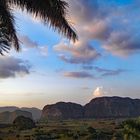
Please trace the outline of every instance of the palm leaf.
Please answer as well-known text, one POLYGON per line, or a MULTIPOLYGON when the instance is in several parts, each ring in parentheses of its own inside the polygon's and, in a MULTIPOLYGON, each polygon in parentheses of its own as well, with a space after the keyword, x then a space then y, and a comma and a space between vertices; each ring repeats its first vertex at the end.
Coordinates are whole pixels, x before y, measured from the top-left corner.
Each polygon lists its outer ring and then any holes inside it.
POLYGON ((12 4, 17 6, 23 10, 27 10, 27 12, 32 14, 36 17, 39 17, 44 23, 45 24, 49 24, 54 30, 58 30, 61 34, 65 36, 69 39, 72 39, 74 42, 78 38, 74 30, 70 24, 69 24, 67 19, 66 21, 66 16, 68 4, 64 1, 60 0, 7 0, 7 1, 10 5, 12 4))
POLYGON ((12 12, 7 4, 6 2, 5 4, 5 0, 1 0, 0 3, 0 53, 3 54, 2 51, 6 51, 7 52, 10 48, 13 45, 16 50, 18 51, 19 49, 19 42, 17 37, 15 28, 14 27, 14 19, 12 14, 11 14, 12 12))

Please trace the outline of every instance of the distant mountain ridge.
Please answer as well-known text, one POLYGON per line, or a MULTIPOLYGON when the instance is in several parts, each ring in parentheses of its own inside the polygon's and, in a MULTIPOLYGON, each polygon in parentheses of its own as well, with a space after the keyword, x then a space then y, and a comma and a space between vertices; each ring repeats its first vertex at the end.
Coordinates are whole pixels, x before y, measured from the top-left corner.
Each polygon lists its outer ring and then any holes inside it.
MULTIPOLYGON (((4 113, 0 113, 0 120, 2 116, 6 122, 6 120, 12 120, 8 118, 11 114, 13 112, 17 110, 24 111, 29 113, 30 112, 31 113, 34 120, 45 119, 55 119, 53 120, 62 119, 79 119, 98 118, 122 118, 139 117, 140 115, 140 99, 133 99, 126 97, 119 97, 116 96, 112 97, 100 97, 92 99, 90 102, 83 106, 82 105, 70 102, 57 102, 59 103, 44 106, 44 107, 42 111, 40 109, 34 108, 25 108, 27 107, 19 108, 14 106, 0 107, 0 112, 2 112, 4 113), (7 112, 4 111, 9 111, 7 112)), ((27 117, 26 114, 25 117, 27 117)), ((17 115, 12 115, 15 116, 17 115)))
POLYGON ((8 111, 10 112, 20 109, 18 107, 14 106, 3 106, 5 107, 0 107, 0 113, 8 111))
POLYGON ((46 105, 43 109, 41 117, 41 119, 76 119, 81 118, 85 119, 90 118, 113 118, 138 117, 140 116, 140 99, 133 99, 126 97, 126 98, 114 96, 115 97, 100 97, 93 99, 88 103, 84 106, 81 106, 81 105, 69 102, 68 103, 64 102, 59 102, 55 104, 50 105, 46 105))
POLYGON ((27 117, 32 119, 32 114, 30 112, 18 110, 16 110, 12 112, 7 111, 5 112, 1 112, 0 115, 0 123, 12 123, 18 116, 22 116, 27 117))
POLYGON ((31 113, 32 113, 33 119, 35 120, 39 120, 41 116, 42 112, 43 111, 39 109, 34 107, 31 108, 23 107, 19 109, 23 111, 27 111, 31 113))
POLYGON ((39 109, 34 107, 32 108, 23 107, 21 108, 14 106, 6 106, 4 107, 0 107, 0 113, 8 111, 8 112, 12 112, 18 110, 24 111, 28 111, 28 112, 32 113, 32 116, 34 120, 36 120, 40 119, 42 111, 42 110, 39 109))

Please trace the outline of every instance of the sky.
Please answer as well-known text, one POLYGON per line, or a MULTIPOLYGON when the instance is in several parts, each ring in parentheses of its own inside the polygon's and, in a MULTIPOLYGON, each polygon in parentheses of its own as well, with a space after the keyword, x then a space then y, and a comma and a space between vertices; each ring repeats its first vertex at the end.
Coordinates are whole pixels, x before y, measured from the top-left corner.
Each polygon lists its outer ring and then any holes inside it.
POLYGON ((140 4, 139 0, 85 0, 66 0, 69 5, 67 16, 68 21, 76 31, 79 40, 75 43, 68 40, 63 36, 48 26, 41 23, 40 19, 35 19, 33 16, 21 11, 15 7, 14 11, 16 22, 17 33, 21 44, 21 50, 19 54, 13 50, 4 56, 0 56, 0 106, 4 106, 35 107, 42 108, 47 104, 55 103, 59 101, 74 102, 84 105, 93 98, 103 96, 116 96, 136 98, 140 98, 140 29, 140 4))

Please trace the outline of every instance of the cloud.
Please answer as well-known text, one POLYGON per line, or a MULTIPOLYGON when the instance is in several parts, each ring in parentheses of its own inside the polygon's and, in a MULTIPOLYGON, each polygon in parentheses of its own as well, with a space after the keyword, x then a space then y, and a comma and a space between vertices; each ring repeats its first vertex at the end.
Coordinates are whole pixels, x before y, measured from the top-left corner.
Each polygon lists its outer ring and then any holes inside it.
POLYGON ((115 76, 120 74, 126 71, 127 70, 118 69, 116 70, 109 70, 105 72, 101 75, 102 77, 109 76, 115 76))
POLYGON ((100 3, 99 2, 98 0, 93 0, 95 1, 89 0, 81 0, 77 1, 73 0, 72 1, 68 1, 68 2, 70 6, 69 13, 70 11, 70 16, 72 20, 76 24, 74 24, 78 34, 80 42, 82 40, 89 43, 92 40, 96 40, 94 39, 101 40, 106 40, 109 36, 112 30, 112 26, 110 26, 111 24, 110 20, 107 18, 112 14, 110 14, 112 11, 112 7, 108 8, 100 3))
MULTIPOLYGON (((138 26, 140 21, 140 18, 138 18, 139 14, 140 11, 138 6, 140 2, 136 1, 130 4, 129 3, 129 2, 120 6, 121 3, 117 3, 117 1, 106 1, 106 2, 99 0, 77 0, 65 0, 69 3, 69 7, 68 9, 69 11, 68 18, 70 22, 74 27, 76 30, 79 37, 79 41, 81 42, 82 41, 84 45, 89 46, 90 46, 98 53, 94 46, 91 45, 91 41, 95 41, 93 40, 99 41, 101 47, 106 51, 114 55, 121 56, 129 56, 136 53, 139 53, 140 47, 139 34, 140 27, 138 26)), ((73 52, 68 52, 71 53, 71 57, 66 54, 60 55, 60 59, 67 62, 75 64, 80 64, 79 60, 75 59, 75 55, 74 57, 73 52)), ((35 46, 39 43, 33 42, 35 41, 30 42, 24 35, 23 38, 22 36, 20 41, 25 40, 27 46, 35 46)), ((95 61, 90 61, 91 59, 90 58, 89 63, 93 62, 95 61)), ((38 21, 41 19, 37 19, 38 21)), ((88 63, 87 59, 86 63, 88 63)), ((100 56, 102 56, 101 53, 100 56)), ((76 45, 71 45, 74 46, 76 45)))
POLYGON ((103 11, 102 12, 103 6, 102 9, 100 8, 97 0, 88 0, 84 1, 86 0, 81 0, 77 1, 73 0, 69 1, 71 0, 65 0, 68 2, 69 6, 69 12, 71 16, 69 16, 73 19, 71 20, 77 23, 74 24, 76 24, 80 22, 81 24, 83 23, 87 23, 92 21, 94 17, 95 19, 100 18, 105 17, 103 16, 107 13, 103 11))
POLYGON ((28 64, 28 62, 22 60, 17 58, 11 57, 0 57, 0 79, 13 78, 19 76, 23 76, 29 74, 30 74, 30 70, 31 66, 28 64))
POLYGON ((32 41, 28 36, 24 35, 20 35, 18 36, 20 41, 25 47, 30 48, 37 48, 38 47, 38 43, 36 41, 32 41))
POLYGON ((140 51, 140 42, 139 35, 140 34, 136 35, 133 33, 132 32, 130 33, 127 31, 119 31, 117 32, 112 32, 109 38, 105 44, 104 43, 103 48, 105 48, 105 49, 113 54, 120 56, 127 56, 133 54, 137 52, 138 54, 140 51))
POLYGON ((85 70, 93 70, 94 67, 90 65, 84 65, 81 67, 85 70))
POLYGON ((43 46, 39 45, 39 43, 35 41, 34 41, 26 35, 21 35, 20 33, 19 38, 20 42, 22 43, 25 48, 22 49, 26 51, 29 50, 31 48, 36 48, 37 51, 43 56, 48 56, 48 46, 46 45, 43 46))
POLYGON ((40 47, 39 49, 42 56, 48 56, 48 47, 46 46, 44 47, 40 47))
POLYGON ((104 96, 104 92, 103 87, 98 87, 94 90, 93 95, 95 97, 99 97, 104 96))
POLYGON ((102 19, 98 19, 94 20, 90 23, 88 23, 84 25, 80 26, 77 28, 75 29, 78 29, 78 33, 81 39, 83 39, 87 41, 88 42, 90 42, 92 40, 97 40, 101 42, 102 43, 107 39, 108 39, 113 29, 112 28, 110 25, 111 23, 105 19, 104 20, 102 19))
POLYGON ((113 71, 108 69, 107 69, 95 66, 93 68, 98 72, 102 72, 100 73, 105 72, 105 73, 108 72, 113 71))
MULTIPOLYGON (((95 48, 95 46, 92 46, 91 43, 93 41, 98 41, 100 45, 99 47, 103 49, 102 53, 108 52, 114 55, 116 55, 120 57, 129 56, 140 52, 140 44, 139 35, 140 27, 138 26, 140 21, 140 18, 138 18, 139 12, 138 6, 137 2, 136 2, 129 4, 129 2, 125 5, 120 6, 114 2, 107 1, 107 2, 95 0, 94 1, 90 0, 78 0, 80 1, 70 0, 72 1, 67 0, 70 6, 69 9, 70 17, 73 22, 76 29, 79 37, 79 41, 77 42, 81 42, 81 45, 80 45, 77 50, 77 45, 71 45, 65 44, 65 46, 74 46, 69 48, 67 51, 69 54, 65 53, 65 54, 60 55, 60 59, 68 63, 76 64, 85 63, 89 63, 93 62, 98 59, 95 58, 102 58, 98 56, 103 56, 103 54, 100 54, 95 48), (83 46, 87 47, 90 52, 92 47, 94 54, 93 56, 92 54, 92 58, 88 58, 83 52, 87 51, 86 50, 83 46), (79 55, 75 55, 76 50, 80 55, 80 52, 82 57, 76 57, 79 55), (78 51, 80 50, 79 47, 83 51, 78 51)), ((62 45, 63 46, 62 43, 59 43, 58 46, 62 45)), ((65 47, 60 47, 66 50, 65 47)))
POLYGON ((96 71, 99 76, 98 78, 101 78, 109 76, 113 76, 120 75, 120 74, 125 72, 128 70, 122 69, 113 69, 115 70, 111 69, 108 69, 95 66, 87 65, 85 65, 81 67, 85 70, 87 70, 91 71, 92 70, 96 71))
POLYGON ((88 78, 97 79, 101 79, 105 77, 114 76, 120 75, 121 74, 127 71, 128 70, 120 69, 114 69, 114 70, 102 68, 95 66, 84 66, 82 67, 86 70, 88 70, 88 73, 87 71, 71 72, 63 72, 63 76, 65 77, 74 78, 88 78))
POLYGON ((93 98, 105 96, 113 95, 114 91, 114 89, 110 88, 106 88, 102 86, 97 86, 99 87, 95 87, 97 88, 93 91, 92 98, 95 97, 93 98))
POLYGON ((116 69, 114 70, 102 68, 96 66, 96 67, 93 68, 98 72, 101 73, 101 77, 110 76, 115 76, 127 71, 128 70, 120 69, 116 69))
POLYGON ((70 46, 67 44, 62 42, 54 46, 54 50, 61 53, 59 56, 60 59, 68 63, 76 64, 80 64, 80 63, 84 64, 86 63, 90 63, 94 61, 102 55, 96 51, 91 45, 85 42, 77 42, 73 47, 72 43, 70 46))
POLYGON ((110 29, 111 30, 106 21, 106 20, 98 18, 101 17, 102 13, 99 12, 97 1, 95 0, 94 3, 89 0, 88 1, 80 0, 82 1, 68 1, 68 2, 70 5, 70 16, 75 23, 75 27, 77 31, 77 33, 79 37, 79 41, 74 44, 70 43, 71 44, 62 42, 54 46, 55 51, 62 54, 58 57, 63 61, 73 64, 85 64, 92 63, 96 60, 101 57, 101 54, 97 51, 93 45, 91 45, 90 41, 94 39, 103 40, 107 39, 110 33, 110 29))
POLYGON ((81 72, 64 72, 63 75, 65 77, 78 78, 93 78, 95 77, 91 74, 83 71, 81 72))

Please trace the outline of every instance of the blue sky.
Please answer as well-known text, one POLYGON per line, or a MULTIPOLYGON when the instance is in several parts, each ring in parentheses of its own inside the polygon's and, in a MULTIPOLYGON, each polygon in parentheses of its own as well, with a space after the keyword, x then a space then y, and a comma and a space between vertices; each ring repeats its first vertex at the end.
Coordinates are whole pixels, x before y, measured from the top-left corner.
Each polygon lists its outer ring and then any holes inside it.
POLYGON ((13 50, 4 57, 0 57, 1 60, 0 65, 0 106, 10 105, 23 106, 33 106, 41 108, 45 105, 57 102, 58 101, 69 101, 84 104, 93 98, 100 96, 126 96, 134 98, 140 98, 140 89, 139 85, 140 81, 140 35, 140 19, 139 12, 140 14, 139 1, 137 0, 105 0, 107 1, 97 0, 94 1, 90 0, 66 0, 69 4, 69 11, 68 18, 77 32, 79 39, 75 44, 51 29, 46 25, 44 26, 40 21, 40 19, 36 19, 25 12, 22 12, 18 9, 14 10, 16 18, 16 27, 18 31, 18 35, 21 42, 21 52, 17 53, 13 50))

